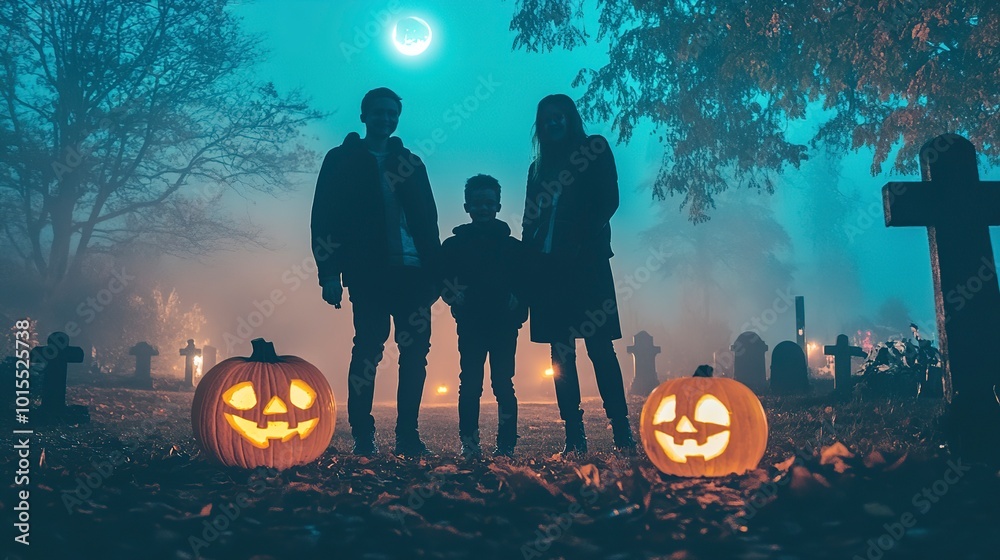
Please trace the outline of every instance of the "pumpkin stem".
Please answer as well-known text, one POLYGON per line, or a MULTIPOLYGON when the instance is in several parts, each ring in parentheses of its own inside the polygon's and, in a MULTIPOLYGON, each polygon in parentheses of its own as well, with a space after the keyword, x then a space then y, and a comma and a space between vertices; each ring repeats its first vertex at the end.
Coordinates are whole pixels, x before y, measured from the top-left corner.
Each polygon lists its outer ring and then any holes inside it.
POLYGON ((694 377, 713 377, 714 368, 706 364, 698 366, 693 376, 694 377))
POLYGON ((275 351, 273 343, 261 338, 256 338, 251 341, 253 350, 251 356, 247 359, 250 361, 272 363, 276 363, 281 361, 275 351))

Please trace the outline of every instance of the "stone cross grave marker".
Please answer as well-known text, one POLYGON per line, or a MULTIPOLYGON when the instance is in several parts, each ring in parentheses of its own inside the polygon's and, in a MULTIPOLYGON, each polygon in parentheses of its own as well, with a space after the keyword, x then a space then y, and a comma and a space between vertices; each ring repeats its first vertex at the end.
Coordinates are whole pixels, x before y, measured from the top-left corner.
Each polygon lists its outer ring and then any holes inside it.
POLYGON ((835 382, 835 391, 840 394, 847 395, 851 393, 852 385, 852 376, 851 357, 866 357, 867 353, 860 347, 850 345, 846 334, 839 334, 835 345, 828 345, 824 346, 824 354, 834 356, 835 382))
POLYGON ((54 332, 47 338, 47 345, 35 347, 31 353, 32 369, 45 377, 42 387, 42 403, 39 410, 40 420, 46 422, 64 420, 72 422, 86 422, 89 418, 89 413, 86 407, 80 405, 68 407, 66 403, 67 369, 69 363, 82 363, 84 359, 83 348, 70 345, 69 336, 63 332, 54 332))
POLYGON ((629 394, 634 395, 648 396, 660 383, 655 369, 655 356, 661 352, 661 347, 654 345, 652 336, 647 331, 639 331, 633 338, 633 345, 627 346, 627 351, 633 355, 635 375, 630 387, 629 394))
POLYGON ((135 356, 136 361, 135 372, 135 382, 136 386, 141 388, 152 389, 151 370, 151 357, 160 355, 158 350, 147 342, 143 341, 133 346, 129 351, 130 355, 135 356))
POLYGON ((185 357, 185 385, 190 387, 194 385, 193 375, 194 367, 194 357, 202 355, 202 350, 195 347, 194 341, 193 339, 189 339, 185 348, 180 349, 179 354, 185 357))
POLYGON ((927 227, 940 349, 942 355, 945 399, 948 403, 948 431, 953 450, 968 458, 1000 462, 1000 431, 983 427, 1000 425, 1000 405, 998 401, 1000 370, 997 366, 996 347, 1000 340, 1000 294, 989 228, 1000 224, 1000 182, 979 181, 975 147, 966 138, 953 134, 943 134, 926 143, 920 150, 921 182, 888 182, 882 190, 886 227, 922 226, 927 227))

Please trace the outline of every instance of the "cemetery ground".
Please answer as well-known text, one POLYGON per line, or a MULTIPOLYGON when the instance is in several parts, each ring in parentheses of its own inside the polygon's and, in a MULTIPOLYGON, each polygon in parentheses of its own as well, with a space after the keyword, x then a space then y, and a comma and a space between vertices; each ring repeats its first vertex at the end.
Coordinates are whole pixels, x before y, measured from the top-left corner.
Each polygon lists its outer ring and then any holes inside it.
MULTIPOLYGON (((440 558, 690 559, 711 558, 996 558, 995 526, 1000 483, 996 470, 948 455, 943 443, 940 400, 888 399, 836 403, 823 396, 763 398, 771 432, 766 454, 757 471, 711 479, 682 479, 659 474, 641 451, 632 459, 611 454, 611 436, 598 399, 584 401, 591 454, 577 461, 558 458, 564 433, 554 404, 521 404, 520 438, 515 459, 464 460, 458 456, 456 406, 428 405, 421 410, 421 434, 437 456, 416 461, 391 456, 394 407, 380 404, 375 410, 381 455, 371 460, 350 455, 351 442, 344 406, 338 407, 337 429, 331 446, 318 462, 284 471, 219 468, 200 456, 190 428, 191 392, 70 385, 67 401, 89 404, 92 422, 76 426, 37 427, 30 447, 30 555, 21 545, 5 546, 13 558, 216 558, 220 559, 321 558, 367 559, 440 558)), ((495 436, 496 404, 483 399, 484 448, 490 448, 495 436)), ((3 462, 5 472, 13 472, 16 463, 8 451, 3 462)), ((0 509, 10 513, 15 505, 6 491, 0 509)), ((636 430, 641 400, 629 403, 636 430)))

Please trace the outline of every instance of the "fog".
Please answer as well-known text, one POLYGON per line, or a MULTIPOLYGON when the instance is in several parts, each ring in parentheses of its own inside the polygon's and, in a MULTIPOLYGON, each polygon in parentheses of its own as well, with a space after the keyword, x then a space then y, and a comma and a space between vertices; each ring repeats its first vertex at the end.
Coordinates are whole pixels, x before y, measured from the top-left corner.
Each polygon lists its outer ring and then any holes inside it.
MULTIPOLYGON (((398 136, 425 159, 438 208, 442 240, 468 219, 461 208, 464 179, 481 172, 497 176, 503 188, 501 216, 519 237, 535 105, 546 94, 560 92, 580 96, 570 85, 579 68, 599 66, 606 57, 600 43, 572 51, 541 54, 511 52, 510 3, 423 2, 419 10, 437 32, 432 50, 419 60, 404 59, 380 38, 386 31, 368 3, 288 2, 279 13, 270 2, 251 2, 234 7, 271 52, 257 71, 283 89, 300 87, 328 117, 310 126, 308 144, 316 153, 314 170, 295 177, 290 193, 224 196, 219 202, 233 220, 248 220, 260 228, 265 247, 242 247, 194 258, 171 256, 129 262, 141 286, 175 290, 183 307, 200 306, 206 325, 194 337, 197 344, 219 347, 220 358, 250 355, 250 338, 263 337, 274 342, 278 353, 304 357, 328 376, 340 401, 345 399, 353 328, 350 302, 337 310, 322 301, 309 245, 309 214, 322 155, 352 131, 364 132, 358 117, 361 96, 373 87, 389 86, 403 97, 398 136), (373 39, 364 29, 378 30, 373 39)), ((837 335, 877 330, 878 335, 910 336, 909 322, 917 323, 925 336, 936 338, 927 235, 925 228, 884 228, 880 189, 887 181, 920 178, 870 174, 871 152, 828 154, 815 150, 806 164, 776 177, 775 194, 735 188, 719 197, 710 222, 692 225, 676 199, 655 200, 650 192, 664 149, 650 127, 637 132, 628 144, 616 144, 608 122, 588 122, 587 130, 610 137, 619 171, 620 207, 612 222, 613 265, 625 338, 614 342, 627 384, 632 378, 632 360, 626 349, 636 331, 647 330, 662 349, 656 363, 660 378, 691 374, 697 364, 714 363, 726 370, 726 349, 743 330, 756 330, 772 349, 782 340, 795 340, 794 296, 805 297, 807 341, 832 345, 837 335)), ((454 402, 459 372, 455 322, 441 300, 432 308, 432 339, 424 403, 454 402), (440 384, 449 388, 445 395, 435 393, 440 384)), ((552 382, 542 374, 549 365, 548 346, 530 342, 528 323, 520 330, 515 387, 521 401, 554 401, 552 382)), ((390 337, 376 382, 376 400, 391 401, 395 396, 397 351, 390 337)), ((585 395, 597 395, 592 371, 581 342, 578 361, 585 395)), ((162 374, 181 363, 176 348, 161 348, 153 370, 162 374)), ((824 115, 818 107, 800 127, 803 144, 824 115)), ((417 9, 416 3, 389 3, 401 11, 417 9)), ((982 179, 999 179, 1000 173, 984 169, 982 179)), ((116 320, 113 314, 96 315, 95 322, 116 320)), ((810 364, 821 365, 822 357, 810 355, 810 364)))

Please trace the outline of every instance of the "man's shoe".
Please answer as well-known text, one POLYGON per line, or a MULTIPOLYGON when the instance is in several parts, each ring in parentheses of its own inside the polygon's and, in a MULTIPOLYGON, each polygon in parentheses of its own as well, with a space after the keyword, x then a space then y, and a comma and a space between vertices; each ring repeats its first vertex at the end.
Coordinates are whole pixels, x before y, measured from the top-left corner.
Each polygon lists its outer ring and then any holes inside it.
POLYGON ((515 434, 513 437, 508 436, 504 437, 498 436, 497 442, 493 454, 497 456, 513 457, 517 439, 520 437, 515 434))
POLYGON ((414 457, 431 455, 430 451, 424 443, 418 436, 414 436, 401 439, 397 437, 395 448, 395 454, 399 456, 414 457))
POLYGON ((624 454, 632 454, 636 452, 637 445, 633 437, 633 434, 628 419, 614 419, 611 421, 614 440, 614 451, 624 454))
POLYGON ((353 449, 353 454, 359 456, 372 457, 377 455, 379 450, 376 442, 374 434, 366 436, 359 436, 355 437, 355 441, 353 449))
POLYGON ((582 419, 578 420, 566 422, 566 445, 561 455, 565 456, 573 454, 578 455, 583 455, 587 453, 587 439, 585 435, 584 424, 582 419))
POLYGON ((463 442, 461 448, 461 454, 464 458, 473 459, 481 458, 483 454, 481 446, 478 442, 463 442))

